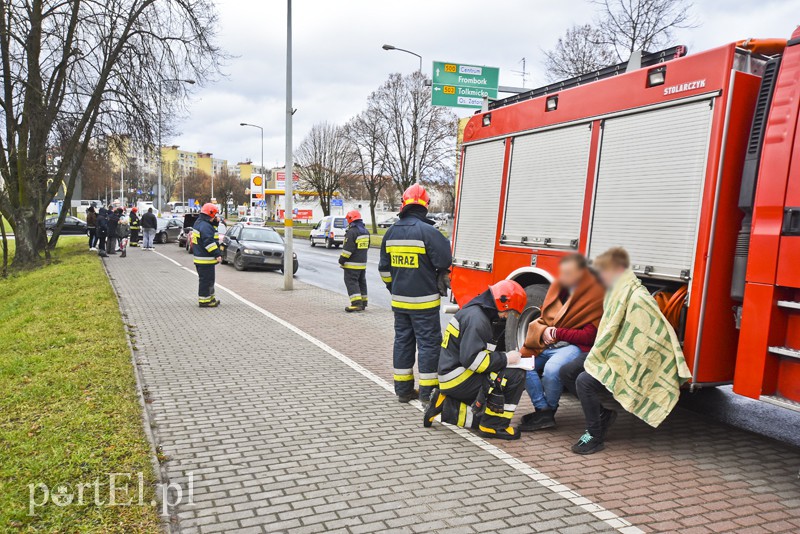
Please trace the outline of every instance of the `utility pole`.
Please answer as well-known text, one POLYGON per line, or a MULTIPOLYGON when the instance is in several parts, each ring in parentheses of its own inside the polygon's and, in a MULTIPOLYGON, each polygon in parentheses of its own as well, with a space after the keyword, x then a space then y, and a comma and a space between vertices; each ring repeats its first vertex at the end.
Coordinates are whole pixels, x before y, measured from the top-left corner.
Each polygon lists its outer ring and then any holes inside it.
MULTIPOLYGON (((421 183, 421 169, 422 161, 419 152, 420 147, 421 127, 419 116, 420 111, 418 106, 420 103, 421 95, 417 95, 415 106, 414 129, 412 132, 412 142, 414 151, 412 164, 416 183, 421 183)), ((427 84, 423 72, 423 59, 421 55, 409 50, 401 48, 388 44, 383 44, 382 49, 388 51, 400 51, 415 56, 419 59, 419 74, 422 79, 423 86, 427 84)))
POLYGON ((287 0, 287 45, 286 68, 286 162, 285 168, 284 227, 285 250, 284 255, 284 290, 293 290, 293 265, 294 261, 293 246, 293 162, 292 135, 293 108, 292 99, 292 0, 287 0))

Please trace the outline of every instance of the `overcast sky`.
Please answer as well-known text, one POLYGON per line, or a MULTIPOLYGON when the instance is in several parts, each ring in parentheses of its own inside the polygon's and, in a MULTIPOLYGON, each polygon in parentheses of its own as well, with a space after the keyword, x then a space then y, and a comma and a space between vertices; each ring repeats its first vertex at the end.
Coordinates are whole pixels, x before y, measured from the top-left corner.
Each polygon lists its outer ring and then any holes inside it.
MULTIPOLYGON (((592 21, 594 7, 586 0, 561 0, 554 2, 527 0, 501 0, 494 2, 467 0, 294 0, 294 106, 298 109, 294 123, 295 147, 314 123, 325 120, 341 124, 364 108, 367 96, 393 72, 410 72, 418 68, 418 58, 402 53, 381 50, 385 42, 417 52, 424 57, 424 70, 429 76, 433 59, 495 66, 501 69, 500 85, 520 86, 521 58, 526 57, 530 75, 527 88, 544 84, 541 50, 552 47, 564 30, 572 24, 592 21)), ((164 141, 180 145, 184 150, 209 152, 232 163, 250 158, 258 164, 261 157, 259 131, 238 126, 241 121, 265 126, 265 165, 284 164, 284 125, 286 0, 217 0, 220 18, 219 43, 232 57, 224 69, 226 76, 202 86, 197 86, 188 107, 188 116, 175 126, 179 134, 164 141)), ((748 37, 789 37, 800 20, 800 0, 695 0, 694 14, 701 26, 678 33, 675 44, 686 44, 692 53, 748 37)))

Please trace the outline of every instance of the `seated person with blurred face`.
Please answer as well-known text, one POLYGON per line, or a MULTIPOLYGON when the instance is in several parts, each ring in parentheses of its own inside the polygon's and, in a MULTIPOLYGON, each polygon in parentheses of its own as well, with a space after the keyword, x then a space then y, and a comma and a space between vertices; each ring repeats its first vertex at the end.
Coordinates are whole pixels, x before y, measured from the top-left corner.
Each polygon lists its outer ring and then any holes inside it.
POLYGON ((619 406, 654 427, 658 427, 677 403, 680 388, 691 376, 683 355, 678 337, 649 291, 632 271, 628 253, 618 246, 607 251, 595 259, 594 264, 604 285, 608 288, 603 315, 598 328, 597 338, 584 362, 584 371, 577 376, 574 387, 581 404, 586 422, 586 430, 571 450, 578 454, 590 454, 602 450, 607 433, 616 418, 616 412, 608 406, 619 406))
POLYGON ((582 361, 594 342, 599 322, 603 312, 604 289, 594 274, 590 271, 585 256, 576 253, 564 257, 560 262, 558 279, 551 285, 543 303, 541 316, 530 324, 525 342, 520 351, 524 357, 534 356, 534 371, 527 371, 526 388, 536 412, 523 416, 520 431, 531 431, 554 427, 556 423, 554 418, 563 388, 559 373, 562 367, 576 360, 582 361))

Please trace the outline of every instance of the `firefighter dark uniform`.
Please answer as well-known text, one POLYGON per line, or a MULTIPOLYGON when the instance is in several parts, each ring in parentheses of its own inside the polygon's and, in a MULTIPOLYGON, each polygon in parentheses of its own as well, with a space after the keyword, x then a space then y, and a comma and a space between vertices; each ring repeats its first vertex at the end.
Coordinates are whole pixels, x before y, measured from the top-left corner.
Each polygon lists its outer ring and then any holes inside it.
POLYGON ((211 217, 204 206, 193 227, 192 236, 192 247, 194 258, 194 262, 199 278, 198 294, 200 307, 217 307, 219 303, 215 296, 215 270, 220 251, 216 236, 216 230, 211 221, 216 214, 216 206, 211 213, 211 217))
MULTIPOLYGON (((443 338, 438 372, 439 389, 431 399, 431 416, 440 411, 442 422, 468 428, 478 429, 483 436, 514 440, 519 437, 519 431, 511 427, 510 423, 524 390, 526 371, 519 369, 506 369, 507 361, 505 353, 493 349, 493 333, 492 322, 498 319, 498 311, 491 293, 487 290, 458 311, 447 326, 443 338), (433 403, 440 405, 437 410, 433 403)), ((426 412, 425 426, 430 426, 434 419, 426 412)))
POLYGON ((344 281, 350 300, 350 304, 344 311, 351 312, 364 310, 368 303, 366 272, 368 252, 370 243, 370 235, 359 215, 357 219, 350 222, 346 234, 342 252, 339 258, 339 263, 344 271, 344 281))
MULTIPOLYGON (((412 204, 404 207, 399 220, 387 231, 382 242, 379 268, 380 274, 391 294, 395 323, 395 336, 393 352, 394 382, 395 392, 402 403, 416 398, 413 369, 416 351, 419 371, 419 397, 426 402, 437 383, 437 372, 440 345, 442 339, 439 315, 440 301, 440 276, 448 273, 452 261, 449 241, 438 231, 426 217, 427 209, 422 205, 412 204)), ((422 191, 427 205, 427 195, 422 187, 417 185, 422 191)))
POLYGON ((140 222, 136 208, 132 208, 130 216, 130 236, 129 243, 131 247, 139 247, 139 240, 140 222))

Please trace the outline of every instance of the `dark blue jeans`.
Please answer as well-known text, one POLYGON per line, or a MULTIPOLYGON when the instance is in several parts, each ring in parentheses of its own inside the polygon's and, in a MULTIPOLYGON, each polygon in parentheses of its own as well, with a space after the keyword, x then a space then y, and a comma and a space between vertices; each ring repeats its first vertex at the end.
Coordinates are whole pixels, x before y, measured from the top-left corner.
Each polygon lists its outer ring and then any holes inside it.
POLYGON ((581 349, 574 345, 568 345, 563 347, 546 349, 534 358, 535 370, 528 371, 526 379, 526 389, 531 399, 533 405, 537 411, 548 409, 553 410, 557 409, 563 388, 559 373, 563 366, 577 359, 582 353, 581 349))
POLYGON ((394 312, 395 337, 393 355, 394 379, 395 391, 397 395, 403 395, 411 393, 414 388, 414 379, 413 368, 415 361, 415 356, 418 352, 418 365, 420 376, 419 389, 421 398, 426 399, 430 397, 431 390, 438 385, 438 366, 440 347, 442 340, 439 312, 438 308, 430 313, 418 313, 394 312))

